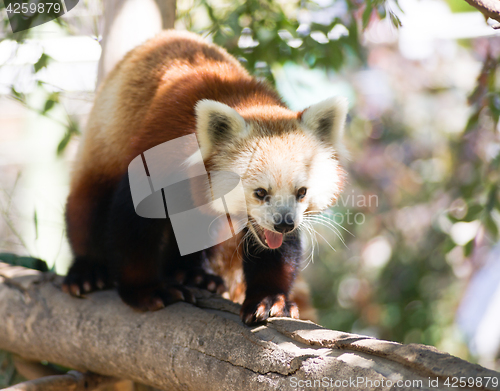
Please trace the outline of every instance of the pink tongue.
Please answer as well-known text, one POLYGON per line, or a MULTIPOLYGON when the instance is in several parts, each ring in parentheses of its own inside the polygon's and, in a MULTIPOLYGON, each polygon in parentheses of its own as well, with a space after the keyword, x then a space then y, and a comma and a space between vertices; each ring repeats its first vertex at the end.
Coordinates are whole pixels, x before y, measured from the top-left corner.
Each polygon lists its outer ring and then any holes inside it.
POLYGON ((266 237, 267 244, 271 249, 275 249, 281 246, 283 240, 283 236, 284 235, 277 233, 264 229, 265 239, 266 237))

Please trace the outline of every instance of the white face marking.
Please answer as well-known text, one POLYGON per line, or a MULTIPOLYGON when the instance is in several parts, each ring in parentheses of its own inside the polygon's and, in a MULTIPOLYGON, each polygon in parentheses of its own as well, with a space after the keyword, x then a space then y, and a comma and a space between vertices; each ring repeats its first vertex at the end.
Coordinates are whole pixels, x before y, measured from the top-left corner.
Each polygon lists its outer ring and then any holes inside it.
POLYGON ((255 142, 254 149, 251 157, 245 156, 234 156, 235 161, 243 160, 242 164, 234 164, 233 167, 240 167, 239 174, 242 178, 248 214, 251 222, 249 228, 260 243, 265 247, 265 237, 262 233, 263 229, 275 232, 281 232, 277 227, 283 222, 289 225, 293 225, 293 230, 284 235, 291 234, 303 222, 305 210, 321 211, 330 206, 340 191, 341 179, 338 162, 333 156, 333 150, 314 139, 306 136, 301 131, 286 136, 270 138, 260 142, 255 142), (258 198, 257 189, 263 189, 267 194, 263 200, 258 198), (306 191, 305 195, 301 198, 298 193, 303 187, 306 191))
MULTIPOLYGON (((283 231, 285 235, 294 231, 303 221, 305 211, 320 212, 332 205, 341 190, 343 178, 343 172, 337 160, 343 148, 341 142, 347 107, 346 101, 334 97, 314 105, 304 111, 299 120, 281 107, 254 107, 255 110, 264 112, 262 120, 246 120, 235 110, 218 102, 203 101, 197 105, 197 133, 203 157, 210 171, 230 171, 239 175, 243 184, 244 198, 249 219, 249 228, 259 242, 265 247, 266 234, 283 231), (255 196, 258 189, 263 189, 268 197, 255 196), (306 194, 300 198, 298 191, 302 188, 306 189, 306 194), (278 227, 283 223, 288 226, 278 227)), ((230 213, 237 213, 241 211, 241 198, 227 197, 226 202, 230 213)), ((194 157, 190 163, 194 163, 194 157)))

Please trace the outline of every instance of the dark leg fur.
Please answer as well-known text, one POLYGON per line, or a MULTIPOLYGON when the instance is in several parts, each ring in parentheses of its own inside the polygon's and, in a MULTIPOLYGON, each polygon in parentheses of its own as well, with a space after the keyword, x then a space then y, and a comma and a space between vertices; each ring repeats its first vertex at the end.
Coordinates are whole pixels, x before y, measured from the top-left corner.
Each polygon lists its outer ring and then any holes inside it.
MULTIPOLYGON (((209 258, 213 249, 209 249, 194 253, 185 256, 181 256, 177 246, 172 246, 171 251, 167 255, 168 259, 166 271, 166 276, 173 276, 178 283, 207 290, 221 294, 226 290, 223 279, 220 277, 208 271, 209 258)), ((169 237, 173 237, 174 233, 170 224, 169 227, 169 237)))
POLYGON ((138 216, 134 210, 129 186, 128 175, 125 175, 119 185, 114 196, 109 215, 108 230, 110 251, 109 255, 112 262, 112 269, 118 284, 118 291, 122 299, 132 307, 142 310, 155 310, 178 301, 196 302, 193 295, 183 284, 206 288, 210 288, 214 291, 220 290, 223 285, 221 277, 208 274, 202 269, 204 251, 184 256, 180 255, 169 219, 148 219, 138 216))
POLYGON ((112 189, 105 189, 97 192, 91 186, 87 186, 86 193, 77 189, 68 199, 66 219, 68 230, 68 237, 75 253, 75 260, 63 282, 62 289, 74 296, 79 296, 97 290, 111 288, 113 284, 106 260, 106 231, 107 215, 111 200, 112 189))
POLYGON ((139 310, 156 310, 178 301, 195 302, 194 297, 191 292, 175 282, 173 278, 164 278, 165 264, 164 254, 169 253, 172 246, 173 238, 168 236, 169 219, 149 219, 138 216, 134 209, 129 184, 128 175, 125 174, 115 192, 109 213, 108 230, 108 239, 109 255, 112 273, 117 282, 119 295, 125 303, 139 310))
POLYGON ((169 219, 148 219, 138 216, 134 210, 129 186, 128 175, 124 174, 116 189, 94 193, 90 191, 82 196, 78 191, 68 201, 67 223, 70 241, 75 252, 75 260, 63 283, 63 290, 75 296, 112 286, 116 281, 120 296, 128 305, 141 310, 155 310, 175 302, 183 300, 194 302, 194 295, 183 285, 194 286, 216 292, 223 292, 225 288, 221 278, 206 271, 204 265, 207 255, 207 250, 181 257, 169 219), (83 229, 85 234, 81 235, 83 229))
POLYGON ((242 306, 240 314, 243 321, 247 324, 257 324, 263 322, 269 317, 281 317, 279 316, 298 318, 298 308, 296 304, 289 300, 289 295, 297 273, 297 268, 302 255, 299 236, 294 236, 285 240, 280 248, 276 250, 261 250, 256 243, 249 244, 247 253, 245 253, 243 265, 247 287, 245 300, 242 306))
POLYGON ((84 257, 77 257, 69 270, 67 275, 64 280, 62 288, 65 292, 69 293, 74 296, 79 296, 93 291, 106 289, 111 287, 112 283, 107 266, 104 262, 94 261, 84 257))

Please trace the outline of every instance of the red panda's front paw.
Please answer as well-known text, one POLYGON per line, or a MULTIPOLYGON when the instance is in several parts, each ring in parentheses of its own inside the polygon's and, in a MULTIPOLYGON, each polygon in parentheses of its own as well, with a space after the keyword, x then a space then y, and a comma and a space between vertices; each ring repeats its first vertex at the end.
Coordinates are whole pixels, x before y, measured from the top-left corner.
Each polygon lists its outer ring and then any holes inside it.
POLYGON ((286 317, 299 318, 299 313, 297 305, 293 302, 288 300, 284 294, 276 294, 258 298, 259 297, 254 296, 247 297, 244 302, 241 309, 240 314, 242 321, 248 325, 253 325, 261 323, 270 317, 286 317))
POLYGON ((188 289, 181 285, 173 284, 164 283, 155 285, 143 287, 123 286, 118 286, 118 292, 122 300, 131 307, 140 311, 156 311, 176 302, 183 301, 190 303, 195 304, 196 300, 192 292, 188 289))
POLYGON ((222 278, 216 275, 208 273, 202 268, 195 268, 190 270, 178 270, 175 274, 175 280, 180 284, 182 284, 208 290, 208 291, 221 294, 225 292, 227 289, 222 278))

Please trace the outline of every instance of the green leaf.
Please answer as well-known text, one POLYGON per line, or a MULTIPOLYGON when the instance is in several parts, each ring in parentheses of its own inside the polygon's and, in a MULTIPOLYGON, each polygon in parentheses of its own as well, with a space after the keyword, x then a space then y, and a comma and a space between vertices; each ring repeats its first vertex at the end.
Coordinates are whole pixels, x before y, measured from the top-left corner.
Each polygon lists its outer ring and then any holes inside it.
POLYGON ((488 213, 489 214, 494 207, 496 202, 497 194, 497 187, 494 185, 492 185, 488 193, 488 196, 486 204, 486 209, 488 213))
POLYGON ((43 110, 42 109, 42 114, 45 114, 55 106, 55 104, 59 102, 59 92, 52 92, 47 98, 47 99, 45 102, 43 110))
POLYGON ((59 143, 57 149, 57 155, 59 156, 63 153, 69 142, 74 135, 76 135, 80 134, 80 132, 78 122, 71 117, 68 117, 68 124, 66 128, 66 131, 63 137, 59 143))
POLYGON ((37 212, 35 208, 34 212, 33 221, 34 219, 35 235, 35 240, 39 239, 38 238, 38 221, 37 212))
POLYGON ((365 10, 363 12, 362 17, 363 29, 365 29, 367 28, 370 21, 371 15, 373 11, 373 9, 371 3, 372 2, 367 2, 365 10))
POLYGON ((490 112, 492 116, 494 122, 495 128, 499 121, 500 115, 500 96, 497 94, 491 94, 489 98, 489 104, 490 112))
POLYGON ((492 159, 491 163, 492 167, 496 169, 500 169, 500 150, 499 153, 492 159))
POLYGON ((450 238, 446 238, 443 244, 443 253, 446 254, 456 247, 456 244, 450 238))
POLYGON ((471 239, 464 247, 464 254, 466 257, 470 256, 474 248, 474 239, 471 239))
POLYGON ((495 221, 492 217, 491 214, 486 214, 485 218, 483 220, 484 225, 488 232, 490 232, 494 238, 497 238, 499 233, 498 227, 495 221))
POLYGON ((404 12, 400 5, 398 0, 395 0, 394 3, 403 14, 404 12))
POLYGON ((468 132, 475 128, 477 126, 479 118, 480 110, 477 110, 470 116, 465 128, 465 132, 468 132))
POLYGON ((26 97, 24 93, 21 93, 16 90, 14 86, 11 86, 11 93, 14 98, 19 101, 23 103, 26 101, 26 97))
POLYGON ((46 113, 53 108, 56 102, 52 100, 47 100, 45 103, 42 113, 44 114, 46 113))
POLYGON ((394 27, 398 28, 402 27, 402 24, 399 18, 396 14, 391 11, 389 11, 389 13, 390 19, 394 27))
POLYGON ((15 254, 11 253, 0 253, 0 261, 7 263, 11 265, 20 266, 45 272, 49 270, 46 262, 40 259, 32 257, 26 256, 19 256, 15 254))
POLYGON ((57 155, 60 156, 64 151, 72 137, 72 133, 68 131, 66 131, 63 137, 59 143, 57 147, 57 155))
POLYGON ((484 209, 483 205, 476 204, 474 205, 469 206, 466 215, 460 220, 466 222, 470 222, 478 219, 479 216, 484 209))
POLYGON ((34 65, 35 73, 39 71, 41 69, 47 66, 48 64, 52 59, 50 56, 44 53, 42 53, 42 54, 38 60, 34 65))

